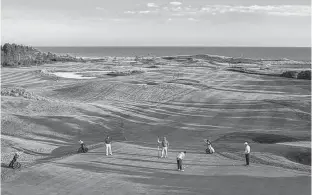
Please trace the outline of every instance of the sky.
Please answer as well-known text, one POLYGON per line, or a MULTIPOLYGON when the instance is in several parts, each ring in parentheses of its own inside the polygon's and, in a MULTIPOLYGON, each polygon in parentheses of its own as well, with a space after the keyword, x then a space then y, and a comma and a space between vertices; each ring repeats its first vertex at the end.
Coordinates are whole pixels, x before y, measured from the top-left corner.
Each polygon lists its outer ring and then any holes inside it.
POLYGON ((1 0, 1 40, 2 44, 6 42, 37 46, 242 46, 275 47, 311 47, 311 0, 176 0, 66 0, 1 0))

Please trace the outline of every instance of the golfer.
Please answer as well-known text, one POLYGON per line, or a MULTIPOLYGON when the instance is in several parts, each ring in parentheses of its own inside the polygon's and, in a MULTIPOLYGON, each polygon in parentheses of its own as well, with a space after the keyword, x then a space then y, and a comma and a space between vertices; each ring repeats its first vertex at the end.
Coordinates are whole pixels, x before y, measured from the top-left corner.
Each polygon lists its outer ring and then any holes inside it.
POLYGON ((247 142, 244 143, 245 147, 245 153, 244 151, 245 155, 246 161, 246 166, 250 165, 249 164, 250 154, 250 147, 247 142))
POLYGON ((185 157, 186 153, 186 151, 179 153, 177 157, 177 162, 178 170, 180 171, 184 171, 182 167, 182 161, 185 157))
POLYGON ((11 162, 10 161, 9 167, 13 167, 14 164, 17 160, 19 156, 18 152, 15 152, 14 156, 11 162))
POLYGON ((79 140, 79 142, 84 153, 85 150, 84 147, 84 142, 81 140, 79 140))
POLYGON ((163 139, 164 140, 160 142, 158 138, 158 143, 161 143, 162 145, 161 159, 162 158, 164 158, 162 157, 167 158, 168 156, 168 151, 169 143, 166 138, 165 136, 163 139))
POLYGON ((110 155, 108 154, 112 155, 112 151, 111 146, 112 139, 108 136, 107 136, 104 142, 105 142, 106 146, 106 156, 110 155))

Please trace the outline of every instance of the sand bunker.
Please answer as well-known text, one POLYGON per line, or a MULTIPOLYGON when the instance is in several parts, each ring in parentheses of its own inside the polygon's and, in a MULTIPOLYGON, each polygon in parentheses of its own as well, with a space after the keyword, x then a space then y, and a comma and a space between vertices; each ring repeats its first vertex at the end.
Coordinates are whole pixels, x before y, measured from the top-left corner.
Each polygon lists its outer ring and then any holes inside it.
POLYGON ((93 79, 97 77, 85 77, 81 75, 79 75, 79 72, 54 72, 53 74, 59 77, 74 79, 93 79))
POLYGON ((309 141, 299 141, 295 142, 286 142, 276 143, 279 144, 286 145, 295 146, 302 147, 311 148, 311 142, 309 141))

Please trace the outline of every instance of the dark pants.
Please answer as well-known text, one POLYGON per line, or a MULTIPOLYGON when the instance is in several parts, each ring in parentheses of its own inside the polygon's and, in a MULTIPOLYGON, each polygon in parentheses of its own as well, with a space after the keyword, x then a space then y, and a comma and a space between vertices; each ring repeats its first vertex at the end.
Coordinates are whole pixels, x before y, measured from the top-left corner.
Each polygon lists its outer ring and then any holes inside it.
POLYGON ((18 158, 14 156, 11 162, 10 161, 9 167, 13 167, 13 165, 16 161, 17 159, 18 158))
POLYGON ((249 165, 250 154, 245 154, 246 161, 246 165, 249 165))
POLYGON ((182 170, 182 159, 177 159, 177 165, 179 170, 182 170))
POLYGON ((84 144, 81 144, 82 151, 84 152, 85 151, 84 146, 84 144))

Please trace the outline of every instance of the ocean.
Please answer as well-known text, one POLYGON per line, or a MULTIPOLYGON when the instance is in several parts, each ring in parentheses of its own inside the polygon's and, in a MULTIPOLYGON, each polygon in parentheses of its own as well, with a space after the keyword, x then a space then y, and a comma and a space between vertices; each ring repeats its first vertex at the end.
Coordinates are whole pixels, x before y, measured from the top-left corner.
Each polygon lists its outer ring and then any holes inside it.
POLYGON ((133 56, 157 56, 155 57, 164 56, 186 55, 201 54, 207 54, 224 56, 235 57, 241 57, 257 59, 278 59, 285 58, 295 60, 311 61, 311 48, 307 47, 36 47, 41 51, 46 52, 50 52, 58 54, 67 54, 78 57, 99 58, 107 56, 129 57, 133 56))

